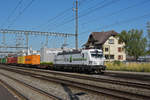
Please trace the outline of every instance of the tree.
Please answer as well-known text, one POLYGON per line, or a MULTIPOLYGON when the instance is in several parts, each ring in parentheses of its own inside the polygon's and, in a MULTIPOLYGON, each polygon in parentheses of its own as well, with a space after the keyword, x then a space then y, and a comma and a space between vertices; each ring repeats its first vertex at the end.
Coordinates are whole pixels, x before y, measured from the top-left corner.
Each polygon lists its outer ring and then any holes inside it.
POLYGON ((150 54, 150 22, 147 22, 147 34, 148 46, 148 54, 150 54))
POLYGON ((125 44, 124 48, 125 48, 126 51, 129 56, 133 56, 136 60, 140 57, 138 56, 144 56, 146 53, 147 40, 144 36, 143 38, 143 31, 141 30, 137 30, 131 29, 133 30, 129 30, 128 32, 124 30, 120 33, 122 34, 119 34, 119 40, 120 42, 124 42, 125 44))

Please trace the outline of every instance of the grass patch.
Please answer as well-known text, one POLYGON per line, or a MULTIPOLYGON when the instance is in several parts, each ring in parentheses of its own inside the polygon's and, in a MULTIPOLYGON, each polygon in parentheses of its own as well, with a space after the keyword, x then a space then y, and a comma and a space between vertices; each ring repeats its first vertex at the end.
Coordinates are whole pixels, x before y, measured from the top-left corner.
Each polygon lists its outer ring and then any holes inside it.
POLYGON ((40 65, 48 65, 52 66, 54 64, 51 62, 41 62, 40 65))
POLYGON ((105 64, 107 67, 106 68, 107 70, 120 71, 125 71, 140 72, 150 72, 150 63, 126 63, 118 62, 114 61, 116 62, 105 62, 105 64))

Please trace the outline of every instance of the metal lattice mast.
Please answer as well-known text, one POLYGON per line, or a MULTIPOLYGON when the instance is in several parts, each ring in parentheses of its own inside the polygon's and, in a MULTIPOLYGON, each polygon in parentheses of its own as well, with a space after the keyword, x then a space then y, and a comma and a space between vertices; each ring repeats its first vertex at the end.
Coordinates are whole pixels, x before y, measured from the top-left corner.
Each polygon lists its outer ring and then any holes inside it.
POLYGON ((26 50, 26 55, 28 55, 29 44, 28 40, 29 42, 28 36, 28 32, 25 32, 26 40, 26 48, 27 52, 26 50))
POLYGON ((48 35, 46 35, 46 41, 45 46, 48 47, 48 35))
POLYGON ((17 48, 18 47, 23 47, 23 38, 22 34, 16 34, 16 48, 17 51, 21 51, 22 48, 17 48))
MULTIPOLYGON (((1 32, 3 33, 3 38, 2 45, 5 47, 6 45, 6 41, 4 40, 6 40, 5 36, 5 32, 1 32)), ((7 48, 3 48, 4 52, 5 50, 6 52, 7 48)), ((5 56, 4 54, 3 56, 5 56)))
POLYGON ((1 32, 3 33, 3 40, 2 43, 4 47, 5 45, 5 32, 1 32))
MULTIPOLYGON (((6 33, 7 34, 20 34, 20 35, 24 34, 26 38, 26 47, 18 46, 10 46, 4 45, 5 43, 5 37, 3 39, 2 45, 3 43, 2 47, 0 44, 0 48, 7 48, 5 49, 10 48, 26 48, 27 49, 27 53, 28 55, 28 51, 29 47, 28 49, 29 45, 28 47, 29 43, 29 35, 39 35, 46 36, 47 37, 46 41, 46 45, 48 45, 48 38, 49 36, 62 37, 72 37, 73 36, 74 38, 75 34, 67 33, 52 32, 47 32, 33 31, 18 30, 12 30, 4 29, 0 29, 0 33, 4 34, 3 35, 4 37, 6 33)), ((4 52, 0 51, 0 52, 5 53, 7 52, 4 52)), ((10 53, 12 53, 11 51, 10 53)))
POLYGON ((32 31, 18 30, 12 30, 4 29, 0 29, 0 33, 14 34, 23 34, 34 35, 38 35, 49 36, 53 36, 64 37, 68 36, 67 37, 75 36, 75 34, 67 33, 51 32, 46 32, 36 31, 32 31))

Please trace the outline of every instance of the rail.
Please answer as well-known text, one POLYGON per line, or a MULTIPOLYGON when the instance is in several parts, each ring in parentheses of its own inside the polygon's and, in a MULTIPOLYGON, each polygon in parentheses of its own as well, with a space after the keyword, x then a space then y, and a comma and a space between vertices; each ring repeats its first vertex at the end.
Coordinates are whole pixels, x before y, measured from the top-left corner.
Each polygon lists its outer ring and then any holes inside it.
MULTIPOLYGON (((18 83, 21 84, 26 87, 36 92, 37 93, 38 93, 45 96, 46 97, 50 98, 48 99, 57 100, 64 100, 56 96, 46 92, 40 89, 34 87, 21 81, 14 78, 5 74, 1 73, 0 74, 0 75, 4 76, 12 80, 13 80, 18 83)), ((18 92, 17 90, 13 89, 13 91, 17 91, 16 94, 19 94, 19 97, 24 98, 20 100, 29 100, 27 97, 23 96, 24 95, 18 92)), ((11 86, 7 84, 7 86, 11 88, 11 86)), ((3 83, 4 83, 4 82, 3 81, 3 83)), ((5 84, 6 84, 6 83, 5 82, 5 84)))
MULTIPOLYGON (((98 86, 91 84, 89 84, 85 82, 83 83, 71 80, 63 79, 56 77, 49 76, 45 75, 36 74, 32 72, 28 72, 30 71, 27 69, 25 70, 24 68, 16 69, 14 67, 12 68, 5 67, 5 69, 3 66, 3 69, 10 71, 11 71, 21 74, 29 76, 43 80, 47 81, 51 81, 64 84, 71 86, 80 88, 91 91, 99 93, 101 93, 115 97, 125 99, 134 99, 132 100, 138 99, 136 98, 143 100, 141 99, 148 100, 150 97, 150 96, 141 94, 132 93, 124 91, 112 89, 108 89, 108 88, 102 86, 98 86)), ((79 77, 79 75, 77 76, 69 74, 63 74, 64 75, 68 77, 70 77, 79 78, 85 80, 97 81, 109 83, 114 84, 124 85, 138 88, 145 88, 150 89, 146 87, 150 87, 149 86, 148 84, 143 86, 142 85, 144 84, 133 83, 118 81, 120 82, 115 82, 115 80, 104 80, 100 81, 100 80, 96 78, 91 78, 86 76, 82 76, 81 78, 81 74, 79 77)), ((60 75, 62 75, 62 73, 61 74, 58 72, 53 72, 53 74, 55 73, 56 75, 56 73, 60 75)), ((40 70, 35 70, 37 71, 33 71, 36 72, 43 72, 40 70)), ((51 73, 52 74, 51 72, 47 72, 47 73, 51 73)), ((45 70, 44 72, 46 72, 45 70)))

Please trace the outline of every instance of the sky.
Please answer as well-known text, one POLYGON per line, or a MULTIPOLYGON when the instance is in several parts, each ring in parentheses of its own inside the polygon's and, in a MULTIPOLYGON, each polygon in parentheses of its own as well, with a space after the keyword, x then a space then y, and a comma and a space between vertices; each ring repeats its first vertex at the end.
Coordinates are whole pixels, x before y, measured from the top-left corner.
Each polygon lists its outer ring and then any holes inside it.
MULTIPOLYGON (((27 30, 38 31, 51 32, 70 33, 74 34, 75 32, 75 0, 0 0, 0 29, 4 29, 27 30)), ((147 36, 146 28, 146 24, 150 19, 150 0, 78 0, 79 2, 79 48, 81 48, 84 43, 86 43, 91 32, 97 32, 113 30, 119 33, 123 30, 127 30, 134 29, 144 30, 144 35, 142 36, 147 36)), ((39 50, 43 45, 44 47, 46 37, 42 36, 31 36, 33 35, 29 36, 29 46, 33 48, 34 49, 39 50)), ((8 34, 4 37, 6 37, 6 41, 7 45, 16 45, 16 41, 23 45, 25 45, 25 36, 23 35, 14 35, 8 34)), ((48 46, 50 48, 60 48, 64 42, 64 38, 60 37, 49 37, 48 46)), ((69 37, 65 40, 67 41, 68 47, 75 48, 75 38, 73 37, 69 37)), ((0 34, 0 43, 2 46, 2 34, 0 34)))

